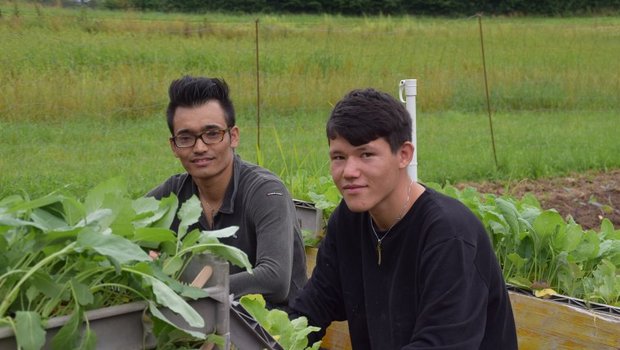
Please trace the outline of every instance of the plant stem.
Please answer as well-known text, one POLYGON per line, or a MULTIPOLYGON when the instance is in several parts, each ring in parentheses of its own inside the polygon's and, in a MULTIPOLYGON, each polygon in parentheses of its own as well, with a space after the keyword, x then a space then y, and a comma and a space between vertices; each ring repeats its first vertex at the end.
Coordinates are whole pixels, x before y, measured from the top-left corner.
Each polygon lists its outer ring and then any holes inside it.
POLYGON ((64 248, 57 252, 50 255, 42 260, 28 271, 13 288, 9 294, 5 297, 3 301, 0 305, 0 316, 4 316, 10 306, 16 297, 20 289, 21 285, 27 281, 35 272, 49 262, 73 249, 73 247, 78 243, 73 242, 64 248))

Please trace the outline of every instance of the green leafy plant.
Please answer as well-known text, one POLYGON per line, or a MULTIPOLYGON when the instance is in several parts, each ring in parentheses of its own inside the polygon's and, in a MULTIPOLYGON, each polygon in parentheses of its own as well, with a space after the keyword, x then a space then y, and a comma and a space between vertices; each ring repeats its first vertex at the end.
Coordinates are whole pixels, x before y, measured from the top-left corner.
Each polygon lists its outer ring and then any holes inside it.
POLYGON ((97 337, 89 328, 84 311, 139 300, 146 301, 156 331, 175 329, 176 337, 167 337, 159 347, 168 348, 177 340, 193 339, 205 342, 207 335, 176 327, 159 309, 165 307, 178 314, 192 327, 202 327, 205 321, 185 300, 208 297, 206 291, 177 281, 192 254, 208 252, 225 258, 233 263, 251 270, 247 257, 241 250, 219 243, 218 238, 233 235, 237 227, 212 232, 193 230, 188 233, 188 228, 197 221, 200 214, 200 202, 194 197, 183 204, 179 213, 180 224, 178 235, 169 229, 178 205, 176 197, 172 196, 159 201, 153 198, 129 199, 124 181, 120 179, 112 179, 92 189, 83 201, 56 192, 34 200, 17 195, 11 195, 0 200, 0 293, 3 297, 0 307, 0 325, 12 326, 19 347, 26 349, 40 349, 45 343, 45 320, 59 315, 71 315, 69 320, 52 339, 52 347, 57 349, 80 348, 92 349, 97 337), (157 250, 157 258, 149 257, 148 250, 157 250), (86 328, 82 337, 79 325, 83 323, 86 328))
POLYGON ((320 328, 308 325, 307 317, 299 317, 293 320, 290 320, 287 313, 281 310, 276 309, 268 310, 263 296, 259 294, 246 295, 241 297, 240 303, 261 326, 286 350, 319 350, 321 342, 316 342, 309 348, 307 336, 311 333, 320 330, 320 328))
POLYGON ((620 230, 616 230, 608 219, 602 220, 599 232, 592 230, 585 230, 570 217, 565 220, 556 210, 543 210, 534 196, 528 195, 519 200, 508 196, 497 196, 489 194, 481 194, 471 187, 461 191, 450 185, 442 187, 436 184, 428 185, 459 200, 471 209, 483 223, 490 237, 507 282, 514 285, 531 289, 551 288, 561 294, 593 302, 598 302, 614 306, 620 306, 620 230))

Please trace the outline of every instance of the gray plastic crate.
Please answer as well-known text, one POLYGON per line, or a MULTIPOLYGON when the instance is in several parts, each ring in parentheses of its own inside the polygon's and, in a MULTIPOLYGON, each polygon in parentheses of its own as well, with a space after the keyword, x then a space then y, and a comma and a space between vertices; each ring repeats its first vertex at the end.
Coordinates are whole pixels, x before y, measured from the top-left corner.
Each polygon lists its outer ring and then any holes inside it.
POLYGON ((297 217, 300 224, 301 230, 308 230, 313 232, 318 235, 322 232, 323 228, 323 217, 322 210, 315 207, 313 203, 303 201, 295 199, 292 199, 295 205, 297 217))
MULTIPOLYGON (((143 322, 144 310, 148 307, 146 302, 139 301, 126 304, 88 311, 86 315, 89 321, 90 328, 97 336, 96 348, 106 350, 116 350, 151 349, 156 347, 154 336, 148 332, 143 322)), ((207 334, 215 333, 222 336, 227 340, 224 347, 214 347, 219 350, 228 350, 230 346, 230 312, 228 262, 210 256, 204 259, 213 269, 213 274, 206 284, 204 289, 208 292, 209 296, 189 303, 203 318, 205 326, 201 328, 189 328, 207 334)), ((46 342, 44 349, 50 348, 51 339, 68 320, 69 316, 51 318, 47 323, 46 342)), ((0 349, 18 349, 13 331, 10 327, 2 327, 0 331, 0 349)), ((174 323, 185 327, 189 327, 181 317, 170 310, 165 309, 161 311, 174 323)))

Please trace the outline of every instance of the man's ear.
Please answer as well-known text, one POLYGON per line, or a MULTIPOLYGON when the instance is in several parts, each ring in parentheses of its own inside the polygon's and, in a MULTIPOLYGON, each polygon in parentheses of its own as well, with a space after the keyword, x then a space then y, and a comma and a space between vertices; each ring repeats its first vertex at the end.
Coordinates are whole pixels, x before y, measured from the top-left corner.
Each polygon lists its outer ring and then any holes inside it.
POLYGON ((169 139, 169 143, 172 151, 175 157, 178 158, 179 158, 178 154, 177 153, 177 147, 175 145, 173 140, 171 139, 169 139))
POLYGON ((406 168, 411 162, 413 158, 414 152, 415 151, 414 146, 411 141, 405 141, 407 142, 403 143, 399 149, 398 153, 399 157, 399 167, 402 168, 406 168))
POLYGON ((240 136, 239 133, 239 128, 236 126, 232 126, 234 127, 231 127, 229 132, 230 136, 231 147, 236 149, 239 143, 240 136))

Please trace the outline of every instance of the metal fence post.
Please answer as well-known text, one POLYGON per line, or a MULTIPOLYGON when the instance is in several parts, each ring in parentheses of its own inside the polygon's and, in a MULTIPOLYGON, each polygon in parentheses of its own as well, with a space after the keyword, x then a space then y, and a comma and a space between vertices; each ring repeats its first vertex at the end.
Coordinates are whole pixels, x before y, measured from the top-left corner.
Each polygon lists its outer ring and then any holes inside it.
POLYGON ((400 81, 399 90, 399 95, 401 102, 404 102, 412 120, 412 142, 414 146, 414 151, 413 158, 408 167, 408 172, 410 176, 414 181, 418 181, 418 173, 417 168, 418 164, 417 159, 418 149, 417 145, 416 116, 416 107, 417 85, 417 79, 405 79, 400 81), (403 100, 403 90, 406 98, 403 100))

